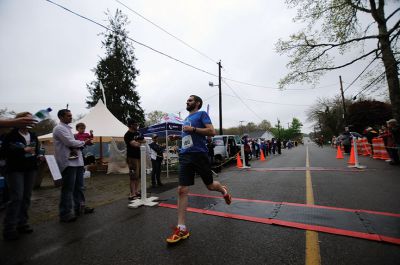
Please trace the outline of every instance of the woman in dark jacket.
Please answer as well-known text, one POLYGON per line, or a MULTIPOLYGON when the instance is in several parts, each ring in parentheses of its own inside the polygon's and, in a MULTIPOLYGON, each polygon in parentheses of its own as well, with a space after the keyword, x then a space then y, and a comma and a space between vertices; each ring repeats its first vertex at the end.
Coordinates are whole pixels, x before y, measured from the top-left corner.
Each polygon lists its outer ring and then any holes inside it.
MULTIPOLYGON (((4 225, 3 236, 5 240, 14 240, 19 238, 19 233, 29 233, 33 232, 32 228, 28 225, 28 211, 30 204, 33 185, 35 176, 37 172, 37 155, 39 151, 39 144, 38 139, 35 134, 31 132, 26 128, 15 128, 4 137, 3 147, 6 155, 6 177, 9 190, 10 201, 7 207, 6 214, 4 220, 4 225)), ((16 118, 25 117, 32 117, 32 113, 27 112, 16 114, 16 118)))

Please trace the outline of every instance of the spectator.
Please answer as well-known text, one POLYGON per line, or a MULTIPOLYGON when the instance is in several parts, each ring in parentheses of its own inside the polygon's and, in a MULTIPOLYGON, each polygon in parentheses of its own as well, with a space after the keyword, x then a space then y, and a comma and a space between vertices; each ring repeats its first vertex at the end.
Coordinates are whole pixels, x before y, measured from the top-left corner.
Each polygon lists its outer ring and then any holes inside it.
MULTIPOLYGON (((85 141, 89 139, 90 139, 92 142, 94 137, 93 134, 93 130, 90 130, 90 134, 85 132, 86 126, 84 123, 78 123, 77 125, 76 123, 76 128, 77 132, 74 136, 76 140, 85 141)), ((70 153, 69 159, 76 159, 78 158, 77 149, 75 148, 70 148, 71 152, 70 153)), ((81 147, 81 150, 85 149, 83 148, 85 147, 81 147)), ((89 145, 93 145, 91 142, 89 145)))
POLYGON ((141 163, 140 161, 141 157, 140 148, 141 144, 145 143, 144 137, 138 130, 139 123, 132 119, 128 119, 128 127, 129 129, 124 136, 124 140, 127 148, 127 162, 129 167, 130 185, 130 195, 128 198, 129 200, 133 200, 137 198, 141 195, 138 190, 139 190, 139 185, 141 169, 141 163))
POLYGON ((244 146, 245 161, 245 165, 248 167, 250 167, 251 166, 249 162, 251 153, 251 149, 249 140, 248 135, 244 135, 242 138, 242 142, 244 146))
MULTIPOLYGON (((26 125, 25 127, 15 128, 12 131, 5 135, 3 145, 7 165, 6 172, 7 183, 9 191, 9 201, 4 219, 3 236, 4 240, 9 241, 19 239, 19 233, 27 234, 34 232, 28 223, 28 211, 30 204, 33 185, 37 170, 37 155, 39 152, 39 143, 35 134, 29 131, 26 125)), ((16 115, 16 120, 27 120, 32 119, 32 114, 28 112, 23 112, 16 115)))
POLYGON ((11 119, 0 119, 0 127, 19 127, 24 128, 28 126, 34 126, 38 121, 34 119, 33 120, 32 114, 30 117, 24 116, 26 117, 22 117, 11 119))
POLYGON ((352 137, 351 135, 348 127, 345 127, 345 130, 341 136, 341 142, 344 148, 344 153, 349 154, 350 154, 351 148, 351 141, 352 137))
POLYGON ((276 143, 277 147, 277 152, 280 156, 281 154, 281 142, 280 138, 278 138, 276 143))
POLYGON ((163 154, 164 148, 161 147, 158 143, 158 137, 155 133, 152 137, 152 142, 153 143, 149 144, 150 150, 150 154, 152 166, 152 176, 151 174, 152 187, 155 188, 157 184, 159 186, 163 186, 163 185, 160 178, 161 176, 161 166, 163 159, 163 154))
POLYGON ((59 214, 60 222, 74 222, 79 215, 93 213, 95 209, 87 206, 84 194, 84 163, 81 149, 80 148, 92 142, 89 138, 85 141, 76 140, 69 125, 72 120, 72 113, 67 109, 61 109, 57 115, 60 121, 60 122, 53 130, 53 135, 55 150, 55 157, 62 176, 62 182, 61 195, 59 207, 59 214), (70 147, 77 148, 78 159, 69 160, 70 151, 70 147), (75 214, 72 213, 72 209, 74 209, 75 214))
POLYGON ((390 164, 393 165, 398 165, 399 163, 399 153, 398 153, 400 146, 400 128, 399 128, 397 120, 393 119, 391 119, 387 121, 388 133, 387 142, 389 154, 391 159, 390 164))

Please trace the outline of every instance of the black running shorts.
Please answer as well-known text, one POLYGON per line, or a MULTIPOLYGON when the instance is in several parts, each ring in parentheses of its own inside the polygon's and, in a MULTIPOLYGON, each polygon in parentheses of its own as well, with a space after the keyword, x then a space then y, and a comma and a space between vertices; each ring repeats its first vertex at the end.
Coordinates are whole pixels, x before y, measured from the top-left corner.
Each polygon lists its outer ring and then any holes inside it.
POLYGON ((213 178, 211 168, 208 157, 207 153, 194 152, 192 153, 188 153, 180 154, 179 157, 180 170, 179 171, 179 185, 184 186, 189 186, 194 185, 194 177, 196 172, 199 176, 200 175, 205 185, 209 185, 213 183, 213 178))

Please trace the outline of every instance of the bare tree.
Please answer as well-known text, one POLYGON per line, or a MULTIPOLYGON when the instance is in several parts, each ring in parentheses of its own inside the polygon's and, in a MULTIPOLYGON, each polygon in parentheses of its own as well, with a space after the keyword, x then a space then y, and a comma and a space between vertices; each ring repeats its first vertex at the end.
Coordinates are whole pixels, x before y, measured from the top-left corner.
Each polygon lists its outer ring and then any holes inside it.
POLYGON ((288 41, 279 40, 276 46, 278 53, 289 55, 290 61, 287 65, 290 71, 280 82, 281 87, 291 83, 304 82, 315 85, 319 78, 328 71, 343 68, 366 59, 369 63, 360 75, 369 78, 369 86, 383 82, 387 83, 394 117, 400 119, 400 90, 399 75, 400 47, 398 43, 400 34, 400 15, 399 0, 285 0, 289 7, 297 7, 299 11, 294 21, 306 23, 306 27, 299 32, 290 36, 288 41), (348 61, 335 61, 335 55, 347 55, 348 61), (361 23, 361 16, 369 18, 370 24, 361 23), (367 68, 375 63, 371 70, 367 68))

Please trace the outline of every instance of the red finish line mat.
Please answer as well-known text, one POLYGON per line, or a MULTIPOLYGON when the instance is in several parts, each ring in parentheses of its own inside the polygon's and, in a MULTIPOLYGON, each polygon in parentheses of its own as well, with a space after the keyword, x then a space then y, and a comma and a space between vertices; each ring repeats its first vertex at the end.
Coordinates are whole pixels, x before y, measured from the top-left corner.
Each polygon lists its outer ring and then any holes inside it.
MULTIPOLYGON (((234 198, 232 204, 228 206, 221 197, 196 194, 189 194, 189 204, 188 211, 229 218, 282 226, 346 236, 396 244, 400 244, 400 214, 373 211, 331 207, 323 206, 271 201, 253 200, 234 198)), ((169 208, 177 208, 177 202, 176 198, 171 198, 158 206, 169 208)))
POLYGON ((242 168, 244 169, 238 168, 234 170, 238 170, 255 171, 263 172, 276 171, 304 171, 308 170, 313 171, 330 171, 349 172, 362 172, 366 170, 362 169, 357 169, 341 168, 337 168, 317 167, 308 167, 310 168, 304 167, 281 167, 277 168, 242 168))

